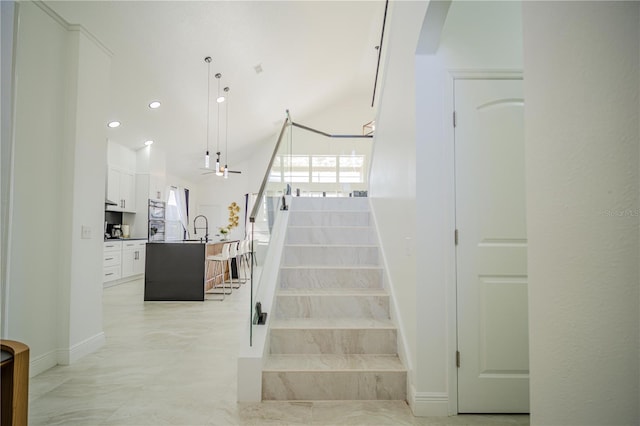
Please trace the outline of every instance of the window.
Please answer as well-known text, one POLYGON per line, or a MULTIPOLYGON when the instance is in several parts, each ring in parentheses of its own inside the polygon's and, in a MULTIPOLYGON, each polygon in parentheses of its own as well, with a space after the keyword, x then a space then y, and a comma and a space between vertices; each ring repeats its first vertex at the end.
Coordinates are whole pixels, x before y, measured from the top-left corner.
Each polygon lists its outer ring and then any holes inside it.
POLYGON ((269 182, 304 183, 331 184, 332 183, 365 183, 365 155, 295 155, 293 156, 279 156, 274 159, 274 163, 269 176, 269 182))
POLYGON ((170 187, 168 191, 165 214, 165 236, 166 240, 181 240, 186 238, 186 225, 188 222, 188 189, 170 187))
POLYGON ((273 164, 270 173, 268 181, 271 182, 282 182, 282 175, 281 156, 275 156, 273 164))
POLYGON ((337 162, 335 156, 312 156, 312 168, 311 172, 312 176, 312 182, 317 183, 337 183, 337 171, 336 166, 337 162))
POLYGON ((284 182, 301 183, 309 183, 309 156, 296 155, 292 156, 282 157, 284 182))
POLYGON ((349 156, 339 156, 339 181, 342 183, 364 183, 364 155, 351 155, 349 156))

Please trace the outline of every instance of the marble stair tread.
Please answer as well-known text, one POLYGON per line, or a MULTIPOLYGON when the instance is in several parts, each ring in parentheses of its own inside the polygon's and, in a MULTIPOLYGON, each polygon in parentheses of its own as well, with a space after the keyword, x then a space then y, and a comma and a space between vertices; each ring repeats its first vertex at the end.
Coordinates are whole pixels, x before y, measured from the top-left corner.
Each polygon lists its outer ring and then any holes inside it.
POLYGON ((382 266, 381 261, 379 247, 376 245, 363 244, 355 245, 334 245, 328 246, 303 244, 287 245, 284 246, 281 266, 353 266, 357 265, 362 266, 382 266))
POLYGON ((374 230, 375 228, 370 225, 291 225, 286 228, 289 229, 335 229, 333 228, 342 229, 355 229, 360 231, 367 230, 374 230))
POLYGON ((356 265, 354 266, 337 266, 321 265, 316 267, 291 265, 280 267, 279 286, 280 289, 299 288, 368 288, 383 289, 383 268, 379 266, 356 265))
POLYGON ((270 323, 270 329, 397 329, 390 319, 358 318, 273 318, 270 323))
POLYGON ((376 244, 346 244, 342 243, 338 244, 314 244, 307 243, 303 244, 285 244, 284 247, 287 248, 291 247, 292 248, 313 248, 324 247, 339 248, 343 247, 350 248, 376 248, 379 246, 376 244))
POLYGON ((350 210, 365 211, 369 210, 369 203, 367 197, 321 197, 292 197, 290 210, 295 211, 309 210, 318 211, 322 211, 326 209, 337 210, 350 210))
POLYGON ((278 293, 273 314, 275 318, 371 318, 388 319, 390 308, 389 303, 390 297, 387 293, 374 289, 374 293, 364 293, 357 294, 352 291, 348 293, 342 294, 336 292, 320 294, 314 289, 299 293, 285 291, 278 293))
POLYGON ((375 229, 369 226, 315 226, 292 226, 288 227, 286 238, 286 244, 309 244, 318 245, 361 244, 377 244, 375 229))
POLYGON ((369 371, 365 370, 309 371, 262 371, 262 400, 295 400, 300 401, 331 400, 406 400, 407 380, 407 371, 369 371))
POLYGON ((347 288, 337 287, 335 288, 282 288, 278 291, 277 296, 285 297, 290 296, 356 296, 389 296, 388 292, 382 288, 347 288))
POLYGON ((279 270, 307 270, 311 269, 318 270, 377 270, 382 271, 384 267, 377 265, 355 265, 351 266, 347 265, 319 265, 315 266, 299 265, 282 265, 279 270))
POLYGON ((344 214, 342 213, 351 214, 366 214, 370 213, 370 209, 351 209, 353 208, 345 209, 335 208, 330 205, 330 208, 322 209, 300 209, 290 210, 291 213, 310 214, 308 213, 316 214, 320 213, 325 214, 344 214))
POLYGON ((276 355, 272 354, 267 358, 263 367, 263 372, 288 371, 315 371, 319 372, 326 371, 338 372, 343 371, 386 371, 405 372, 407 371, 397 355, 375 354, 294 354, 276 355))
POLYGON ((371 214, 369 211, 334 211, 330 210, 314 211, 301 211, 290 211, 289 217, 288 226, 342 226, 365 227, 370 227, 372 223, 371 214))

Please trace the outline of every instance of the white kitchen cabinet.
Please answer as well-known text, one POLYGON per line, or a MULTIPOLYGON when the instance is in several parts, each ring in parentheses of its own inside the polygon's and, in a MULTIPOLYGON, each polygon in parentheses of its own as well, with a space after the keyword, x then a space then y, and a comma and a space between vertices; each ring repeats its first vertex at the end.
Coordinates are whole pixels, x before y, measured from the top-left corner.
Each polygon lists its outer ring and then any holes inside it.
POLYGON ((133 241, 124 241, 122 251, 122 278, 126 278, 133 275, 143 274, 145 269, 146 240, 135 240, 133 241))
POLYGON ((106 206, 107 210, 113 211, 130 212, 135 213, 135 173, 110 166, 107 173, 107 199, 118 204, 114 206, 106 206))
POLYGON ((122 241, 109 241, 104 243, 103 256, 103 282, 113 281, 121 278, 122 252, 122 241))

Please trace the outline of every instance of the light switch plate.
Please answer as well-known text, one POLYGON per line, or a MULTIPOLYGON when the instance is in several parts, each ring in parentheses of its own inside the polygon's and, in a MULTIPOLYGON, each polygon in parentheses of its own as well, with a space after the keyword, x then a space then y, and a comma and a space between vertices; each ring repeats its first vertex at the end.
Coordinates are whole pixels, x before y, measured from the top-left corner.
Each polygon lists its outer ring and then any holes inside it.
POLYGON ((90 226, 84 226, 84 224, 81 228, 81 238, 84 239, 91 239, 91 234, 92 234, 90 226))

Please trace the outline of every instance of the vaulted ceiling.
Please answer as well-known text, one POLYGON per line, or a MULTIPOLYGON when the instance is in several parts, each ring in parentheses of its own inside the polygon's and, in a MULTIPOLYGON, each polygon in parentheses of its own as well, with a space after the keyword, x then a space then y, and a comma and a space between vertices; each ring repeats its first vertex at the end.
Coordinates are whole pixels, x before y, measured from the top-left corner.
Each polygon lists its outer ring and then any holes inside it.
MULTIPOLYGON (((122 121, 121 127, 108 130, 109 140, 139 150, 149 138, 168 155, 167 173, 198 180, 207 143, 207 88, 208 70, 204 58, 211 55, 210 151, 215 153, 217 142, 217 81, 212 75, 221 72, 220 86, 229 86, 229 151, 240 154, 252 151, 258 143, 275 134, 289 108, 298 120, 349 96, 361 96, 363 104, 371 101, 384 8, 384 0, 371 1, 46 1, 48 5, 71 24, 81 24, 112 51, 109 119, 122 121), (147 106, 154 99, 163 104, 155 111, 147 106)), ((224 134, 220 143, 224 146, 224 134)))

